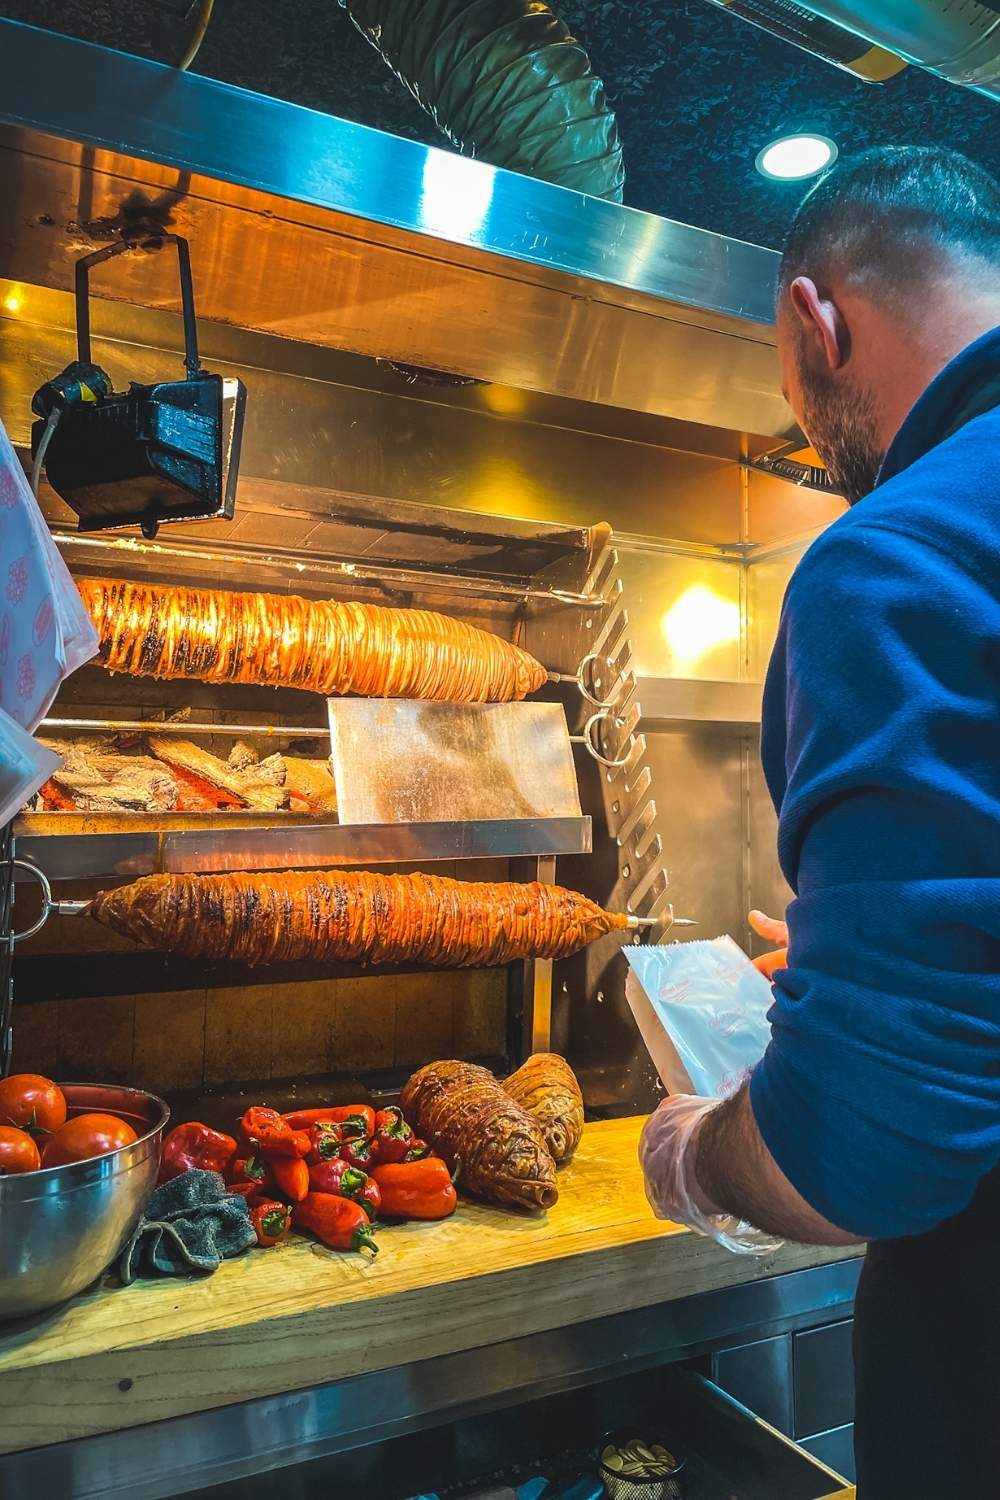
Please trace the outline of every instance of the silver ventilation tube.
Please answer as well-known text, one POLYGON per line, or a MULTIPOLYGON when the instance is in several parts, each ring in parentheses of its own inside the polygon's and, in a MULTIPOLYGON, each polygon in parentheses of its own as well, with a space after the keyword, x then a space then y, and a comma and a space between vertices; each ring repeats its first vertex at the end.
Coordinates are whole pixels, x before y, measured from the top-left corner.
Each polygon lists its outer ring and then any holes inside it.
POLYGON ((584 49, 543 0, 353 0, 339 0, 352 21, 461 153, 594 196, 621 202, 625 177, 619 133, 614 115, 584 49))
POLYGON ((1000 100, 1000 14, 994 4, 979 4, 972 0, 871 0, 805 0, 713 0, 709 2, 868 80, 880 83, 910 62, 949 81, 1000 100))

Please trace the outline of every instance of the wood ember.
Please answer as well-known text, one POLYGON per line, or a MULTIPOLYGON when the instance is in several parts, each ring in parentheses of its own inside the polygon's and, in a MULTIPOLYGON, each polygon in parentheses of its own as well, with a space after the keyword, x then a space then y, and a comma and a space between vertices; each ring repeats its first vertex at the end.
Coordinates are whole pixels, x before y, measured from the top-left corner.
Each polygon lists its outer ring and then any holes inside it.
POLYGON ((151 813, 168 812, 291 811, 303 814, 336 813, 336 793, 329 762, 273 753, 262 758, 254 746, 238 741, 225 761, 190 740, 151 733, 145 741, 115 737, 87 737, 74 741, 45 741, 64 761, 33 801, 37 810, 151 813))
POLYGON ((166 766, 151 757, 116 755, 102 752, 97 746, 99 742, 90 741, 68 746, 48 742, 48 746, 63 756, 63 763, 49 779, 63 796, 69 796, 76 808, 86 811, 169 811, 177 804, 178 784, 166 766))
POLYGON ((288 794, 275 778, 285 779, 279 756, 275 756, 245 772, 235 772, 224 762, 192 741, 149 735, 148 744, 154 756, 169 766, 192 773, 240 799, 245 806, 261 810, 278 810, 288 806, 288 794))

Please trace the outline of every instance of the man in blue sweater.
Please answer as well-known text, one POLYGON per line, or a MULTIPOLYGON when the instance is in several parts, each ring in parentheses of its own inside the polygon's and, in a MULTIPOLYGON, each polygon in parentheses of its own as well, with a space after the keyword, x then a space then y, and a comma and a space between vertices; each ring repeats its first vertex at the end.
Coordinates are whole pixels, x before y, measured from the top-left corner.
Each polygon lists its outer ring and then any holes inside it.
POLYGON ((772 1041, 747 1086, 725 1104, 674 1096, 649 1121, 642 1146, 648 1191, 658 1212, 712 1231, 711 1215, 729 1213, 791 1240, 833 1245, 870 1242, 855 1310, 859 1500, 996 1499, 1000 1494, 1000 185, 954 152, 896 148, 870 152, 830 172, 803 202, 783 256, 777 316, 778 345, 788 402, 851 507, 807 552, 788 588, 765 691, 762 759, 779 818, 779 855, 795 898, 787 913, 788 956, 773 975, 772 1041))

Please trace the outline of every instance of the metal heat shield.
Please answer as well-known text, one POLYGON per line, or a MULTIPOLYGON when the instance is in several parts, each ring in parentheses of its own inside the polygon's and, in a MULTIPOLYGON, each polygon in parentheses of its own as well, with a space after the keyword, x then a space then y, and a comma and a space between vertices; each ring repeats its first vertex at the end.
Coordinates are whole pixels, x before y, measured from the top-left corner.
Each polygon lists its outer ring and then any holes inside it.
POLYGON ((580 817, 581 808, 572 751, 563 706, 544 702, 476 705, 384 699, 328 699, 332 760, 341 824, 397 823, 580 817))

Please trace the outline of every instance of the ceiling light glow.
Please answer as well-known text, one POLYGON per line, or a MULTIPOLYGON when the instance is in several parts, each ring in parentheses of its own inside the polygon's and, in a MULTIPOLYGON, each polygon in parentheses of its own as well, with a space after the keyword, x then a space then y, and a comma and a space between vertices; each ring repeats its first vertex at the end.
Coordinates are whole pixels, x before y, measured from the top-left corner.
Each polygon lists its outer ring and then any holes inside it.
POLYGON ((813 134, 795 134, 776 139, 763 148, 757 155, 755 164, 758 171, 764 176, 774 180, 786 181, 803 179, 815 175, 836 161, 838 153, 837 145, 827 137, 813 134))

